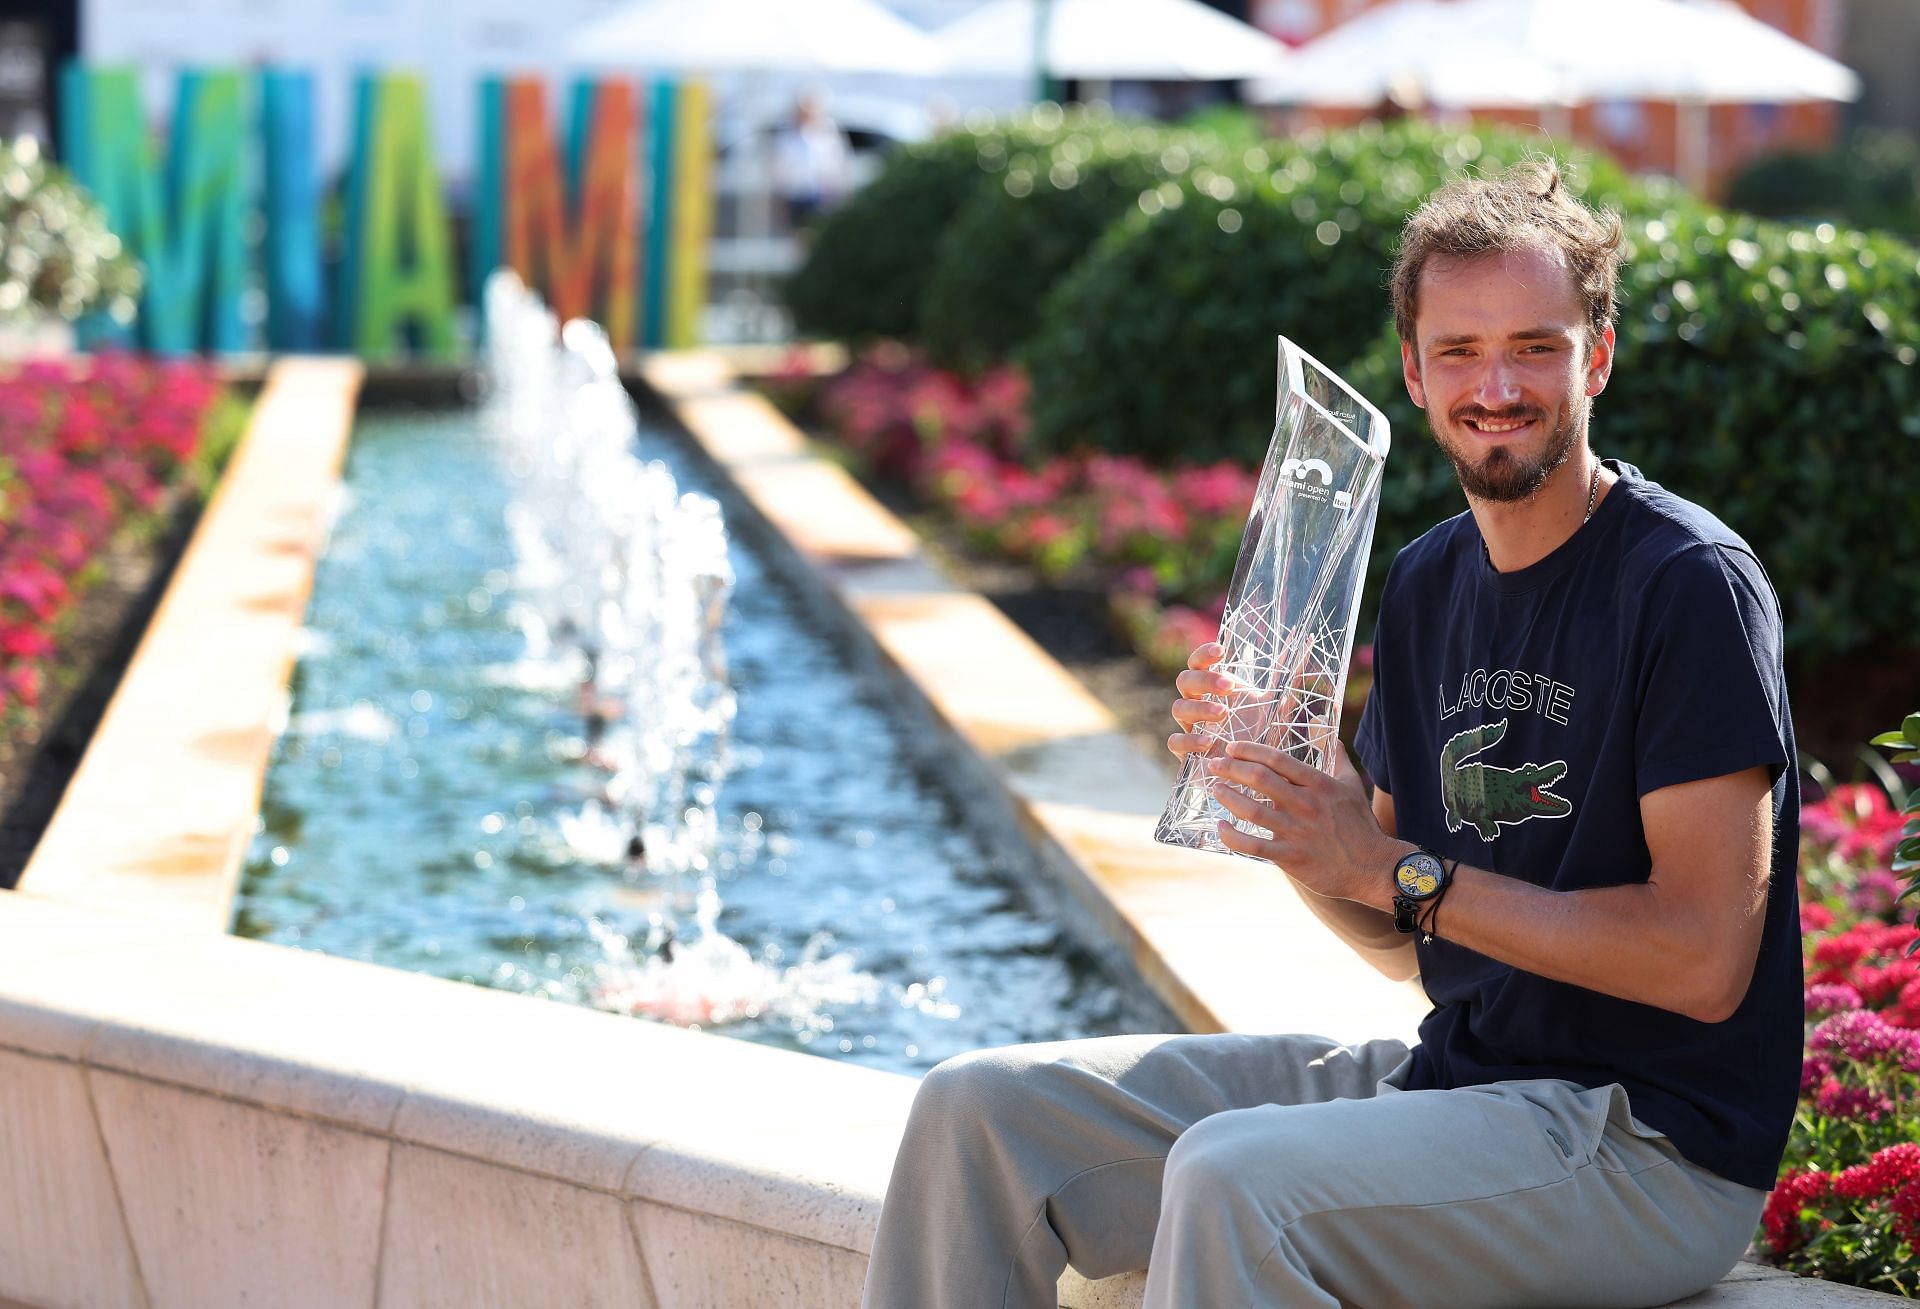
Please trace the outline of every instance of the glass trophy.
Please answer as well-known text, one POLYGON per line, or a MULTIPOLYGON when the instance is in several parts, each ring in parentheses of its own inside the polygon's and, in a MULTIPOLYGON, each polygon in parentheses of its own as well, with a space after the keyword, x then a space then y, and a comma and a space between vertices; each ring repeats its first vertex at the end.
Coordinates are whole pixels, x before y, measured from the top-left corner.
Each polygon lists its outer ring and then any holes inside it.
MULTIPOLYGON (((1234 679, 1235 690, 1219 698, 1228 710, 1220 721, 1196 724, 1196 733, 1212 738, 1204 755, 1219 756, 1230 740, 1260 741, 1327 772, 1333 769, 1347 671, 1389 445, 1389 424, 1382 414, 1331 371, 1283 336, 1280 340, 1276 423, 1229 589, 1219 637, 1225 653, 1214 669, 1234 679)), ((1230 853, 1218 837, 1217 821, 1230 820, 1250 833, 1260 830, 1231 816, 1211 795, 1217 781, 1195 770, 1201 755, 1188 755, 1154 835, 1159 842, 1230 853)))

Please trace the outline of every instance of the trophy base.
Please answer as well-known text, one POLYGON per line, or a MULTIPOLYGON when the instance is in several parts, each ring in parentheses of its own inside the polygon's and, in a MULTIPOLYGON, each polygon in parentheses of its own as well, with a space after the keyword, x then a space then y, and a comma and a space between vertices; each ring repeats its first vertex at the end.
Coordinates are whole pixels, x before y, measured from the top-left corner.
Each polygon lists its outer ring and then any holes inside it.
POLYGON ((1217 824, 1224 820, 1246 833, 1264 838, 1268 833, 1234 817, 1222 806, 1208 795, 1198 811, 1175 814, 1171 808, 1163 814, 1153 834, 1155 842, 1172 846, 1210 851, 1215 853, 1244 858, 1256 858, 1230 849, 1220 839, 1217 824))

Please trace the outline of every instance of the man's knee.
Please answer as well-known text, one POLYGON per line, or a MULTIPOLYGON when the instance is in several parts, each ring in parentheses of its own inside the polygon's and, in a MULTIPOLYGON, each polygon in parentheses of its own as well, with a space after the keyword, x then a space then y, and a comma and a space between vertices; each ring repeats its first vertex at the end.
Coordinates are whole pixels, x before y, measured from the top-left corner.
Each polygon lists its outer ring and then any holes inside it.
MULTIPOLYGON (((1260 1111, 1237 1110, 1214 1114, 1191 1125, 1175 1142, 1168 1157, 1162 1186, 1163 1208, 1170 1211, 1187 1204, 1216 1209, 1238 1193, 1247 1190, 1251 1182, 1246 1136, 1249 1116, 1260 1111)), ((1272 1178, 1262 1178, 1270 1190, 1272 1178)))
POLYGON ((970 1122, 999 1121, 1016 1112, 1023 1101, 1030 1099, 1036 1079, 1044 1077, 1045 1061, 1036 1058, 1026 1046, 972 1051, 945 1060, 925 1075, 912 1105, 909 1130, 935 1129, 949 1132, 970 1122))

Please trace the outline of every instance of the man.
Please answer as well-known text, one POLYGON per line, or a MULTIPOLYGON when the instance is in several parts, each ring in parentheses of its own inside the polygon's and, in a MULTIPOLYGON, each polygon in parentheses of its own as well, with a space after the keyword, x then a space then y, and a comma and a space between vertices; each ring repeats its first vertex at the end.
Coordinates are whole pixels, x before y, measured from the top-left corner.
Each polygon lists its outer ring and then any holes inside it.
MULTIPOLYGON (((1261 1035, 1118 1038, 975 1054, 934 1069, 918 1094, 875 1241, 868 1306, 1048 1306, 1067 1261, 1091 1278, 1147 1266, 1149 1306, 1654 1306, 1702 1289, 1723 1275, 1746 1247, 1778 1164, 1796 1099, 1801 1035, 1796 893, 1797 793, 1775 597, 1750 549, 1713 517, 1589 448, 1589 415, 1612 367, 1619 226, 1567 196, 1551 164, 1447 186, 1408 221, 1391 283, 1406 384, 1461 479, 1469 511, 1436 527, 1398 556, 1381 601, 1372 692, 1356 738, 1372 797, 1350 765, 1330 777, 1259 745, 1237 744, 1209 756, 1229 847, 1282 867, 1329 926, 1389 974, 1420 977, 1434 1005, 1414 1046, 1261 1035)), ((1220 649, 1202 646, 1178 681, 1176 754, 1210 749, 1195 724, 1218 717, 1233 684, 1211 671, 1220 649)))
POLYGON ((788 226, 797 231, 809 230, 821 215, 840 204, 850 188, 850 158, 847 141, 839 126, 827 112, 824 94, 810 90, 798 98, 790 121, 781 128, 775 140, 775 179, 785 204, 788 226))

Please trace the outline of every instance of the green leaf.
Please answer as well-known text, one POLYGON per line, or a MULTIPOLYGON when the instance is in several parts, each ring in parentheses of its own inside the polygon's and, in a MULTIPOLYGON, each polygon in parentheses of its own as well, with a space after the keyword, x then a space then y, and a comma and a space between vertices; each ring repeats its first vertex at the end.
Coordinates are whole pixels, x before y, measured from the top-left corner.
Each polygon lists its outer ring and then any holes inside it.
POLYGON ((1906 837, 1898 845, 1895 852, 1897 859, 1912 860, 1920 859, 1920 835, 1906 837))
POLYGON ((1891 760, 1895 763, 1903 763, 1920 762, 1920 750, 1906 750, 1895 754, 1891 760))
POLYGON ((1903 722, 1902 729, 1907 740, 1915 745, 1920 747, 1920 711, 1907 715, 1903 722))
POLYGON ((1895 730, 1880 733, 1871 738, 1869 744, 1876 746, 1887 747, 1906 746, 1908 738, 1904 730, 1895 730))

